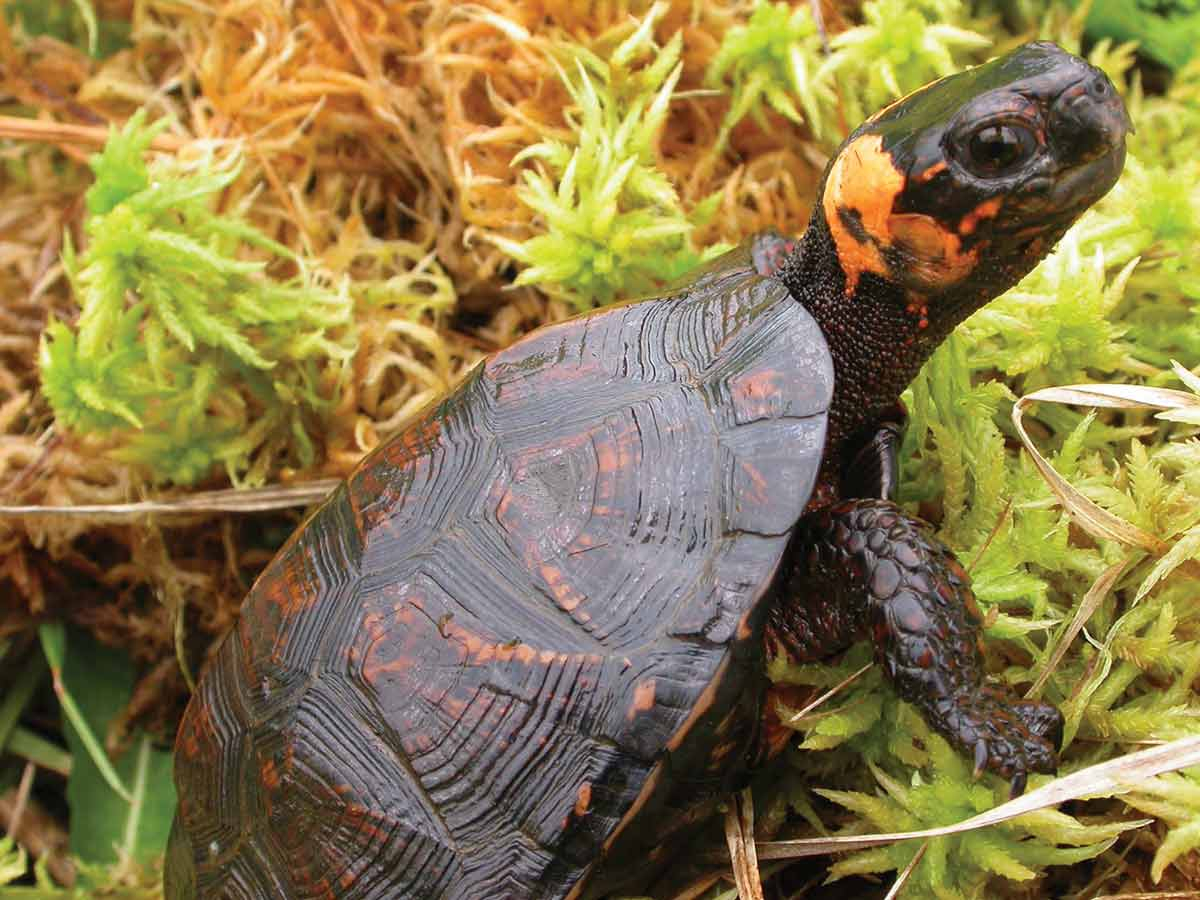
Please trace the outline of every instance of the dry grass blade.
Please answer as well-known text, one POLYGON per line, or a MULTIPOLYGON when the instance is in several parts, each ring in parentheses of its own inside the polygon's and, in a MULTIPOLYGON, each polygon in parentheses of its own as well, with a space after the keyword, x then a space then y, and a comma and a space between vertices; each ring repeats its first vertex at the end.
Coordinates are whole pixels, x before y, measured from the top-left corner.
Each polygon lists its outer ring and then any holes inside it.
MULTIPOLYGON (((785 859, 815 856, 879 846, 902 840, 925 839, 953 835, 997 824, 1037 810, 1053 807, 1065 801, 1120 792, 1154 776, 1200 764, 1200 735, 1181 739, 1089 767, 1060 778, 992 809, 956 824, 918 831, 758 843, 756 851, 760 859, 785 859)), ((1151 818, 1126 822, 1126 830, 1149 824, 1151 818)))
POLYGON ((906 866, 899 872, 895 881, 883 900, 896 900, 905 885, 926 853, 930 843, 926 841, 921 846, 906 866))
POLYGON ((796 712, 788 716, 784 722, 788 727, 797 728, 806 717, 845 689, 874 666, 874 661, 863 666, 823 693, 796 712))
POLYGON ((1200 398, 1190 393, 1176 390, 1136 385, 1110 384, 1077 384, 1042 389, 1025 396, 1025 400, 1122 409, 1133 409, 1150 408, 1163 410, 1200 408, 1200 398))
POLYGON ((719 873, 702 875, 673 896, 669 900, 697 900, 708 893, 710 889, 724 877, 719 873))
MULTIPOLYGON (((64 143, 98 147, 103 147, 109 136, 109 129, 104 127, 65 124, 12 116, 0 116, 0 138, 58 144, 64 143)), ((168 152, 177 152, 188 142, 179 137, 167 134, 158 134, 150 144, 150 149, 168 152)))
POLYGON ((339 479, 321 479, 294 485, 278 485, 252 489, 231 489, 196 493, 176 500, 152 500, 118 504, 88 504, 69 506, 20 505, 0 506, 0 517, 23 517, 44 515, 117 519, 133 518, 153 514, 203 514, 223 512, 244 513, 262 512, 310 505, 322 500, 341 483, 339 479))
POLYGON ((754 817, 752 792, 747 788, 732 796, 730 805, 725 821, 725 830, 731 858, 732 870, 741 900, 765 900, 759 872, 754 833, 754 817))
POLYGON ((1071 623, 1026 695, 1027 698, 1037 698, 1045 684, 1079 633, 1117 580, 1126 570, 1133 561, 1130 557, 1112 565, 1097 578, 1083 598, 1071 623))
POLYGON ((1025 448, 1029 451, 1036 467, 1076 523, 1094 537, 1115 541, 1161 555, 1169 550, 1168 544, 1099 506, 1080 492, 1056 471, 1037 449, 1022 423, 1024 411, 1031 403, 1042 401, 1120 408, 1163 408, 1166 394, 1177 395, 1175 408, 1179 408, 1184 397, 1192 405, 1193 395, 1160 389, 1115 385, 1072 385, 1064 387, 1043 389, 1022 397, 1013 405, 1012 420, 1025 448))

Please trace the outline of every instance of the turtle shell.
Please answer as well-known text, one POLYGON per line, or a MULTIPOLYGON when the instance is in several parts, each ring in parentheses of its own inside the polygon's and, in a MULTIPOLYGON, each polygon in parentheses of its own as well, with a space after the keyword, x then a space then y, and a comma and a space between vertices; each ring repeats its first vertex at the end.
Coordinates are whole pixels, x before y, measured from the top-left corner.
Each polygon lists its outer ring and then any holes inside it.
POLYGON ((454 392, 369 457, 292 537, 257 582, 186 712, 177 740, 178 813, 168 855, 167 897, 418 898, 576 897, 598 893, 662 840, 660 816, 689 796, 723 787, 745 764, 763 688, 761 624, 770 581, 817 477, 834 379, 831 358, 817 325, 778 280, 758 275, 743 248, 668 296, 614 307, 541 329, 477 367, 454 392))

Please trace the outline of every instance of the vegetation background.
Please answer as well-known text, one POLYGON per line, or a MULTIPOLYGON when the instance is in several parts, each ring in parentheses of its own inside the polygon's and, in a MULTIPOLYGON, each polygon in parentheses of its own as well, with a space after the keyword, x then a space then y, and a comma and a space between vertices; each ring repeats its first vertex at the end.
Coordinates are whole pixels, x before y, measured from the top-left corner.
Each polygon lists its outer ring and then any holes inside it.
MULTIPOLYGON (((1106 70, 1125 96, 1137 129, 1122 182, 1022 284, 965 323, 910 387, 904 497, 969 564, 988 623, 987 648, 995 678, 1060 705, 1068 719, 1063 774, 1200 731, 1200 377, 1200 60, 1200 6, 1190 1, 893 0, 789 2, 582 0, 8 0, 0 5, 0 824, 0 897, 155 897, 173 802, 169 746, 192 679, 234 620, 241 597, 311 502, 484 355, 541 323, 655 288, 763 227, 801 232, 827 155, 864 116, 907 91, 1033 38, 1053 38, 1106 70), (1025 403, 1023 428, 1048 461, 1039 468, 1008 413, 1019 396, 1080 381, 1127 385, 1128 389, 1025 403)), ((769 897, 883 896, 900 872, 903 897, 1185 897, 1200 891, 1200 771, 1185 768, 979 831, 761 868, 769 897)), ((883 685, 862 645, 827 665, 771 669, 787 689, 796 745, 754 790, 757 839, 913 829, 955 822, 1002 801, 1006 787, 959 758, 883 685), (819 709, 801 709, 835 686, 819 709)), ((655 897, 735 897, 720 852, 705 873, 679 866, 655 897)))

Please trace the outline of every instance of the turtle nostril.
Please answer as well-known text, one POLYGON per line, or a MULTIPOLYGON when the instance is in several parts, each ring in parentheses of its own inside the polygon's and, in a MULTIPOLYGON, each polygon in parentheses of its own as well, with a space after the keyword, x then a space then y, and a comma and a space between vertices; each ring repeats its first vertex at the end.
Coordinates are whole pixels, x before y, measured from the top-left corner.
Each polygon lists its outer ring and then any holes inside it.
POLYGON ((1131 123, 1124 105, 1112 84, 1102 72, 1093 71, 1061 93, 1054 105, 1051 118, 1051 128, 1056 143, 1066 154, 1072 164, 1084 163, 1114 150, 1131 130, 1131 123))

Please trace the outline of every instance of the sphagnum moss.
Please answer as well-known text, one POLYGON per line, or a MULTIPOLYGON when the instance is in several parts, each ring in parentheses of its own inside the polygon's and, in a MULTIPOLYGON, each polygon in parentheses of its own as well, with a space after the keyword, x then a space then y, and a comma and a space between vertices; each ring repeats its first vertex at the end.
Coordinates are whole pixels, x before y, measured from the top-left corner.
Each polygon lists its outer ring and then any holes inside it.
MULTIPOLYGON (((518 195, 538 216, 547 232, 520 243, 495 234, 489 239, 525 266, 515 280, 516 285, 535 284, 583 309, 646 293, 674 279, 725 249, 718 246, 700 252, 690 241, 693 223, 683 209, 674 186, 655 166, 659 140, 683 65, 679 62, 682 42, 678 34, 664 47, 655 46, 650 29, 640 28, 614 50, 610 62, 591 59, 588 67, 581 60, 582 48, 566 48, 575 58, 575 66, 561 74, 575 105, 570 142, 548 140, 528 147, 513 159, 514 166, 533 159, 543 168, 523 170, 524 186, 518 195)), ((711 214, 712 203, 700 206, 699 215, 711 214)))
POLYGON ((308 467, 315 461, 314 436, 335 401, 338 378, 326 379, 334 364, 348 361, 354 350, 351 304, 345 289, 329 289, 305 270, 278 282, 265 276, 266 262, 238 258, 241 245, 248 245, 296 268, 300 257, 254 230, 236 215, 211 213, 214 196, 238 177, 237 157, 200 164, 192 172, 167 164, 147 165, 142 158, 158 127, 146 127, 136 115, 91 162, 97 179, 87 194, 87 244, 78 258, 67 246, 66 266, 81 307, 74 329, 63 322, 50 323, 41 351, 42 384, 59 423, 68 430, 114 437, 114 457, 145 468, 155 480, 186 484, 209 478, 220 464, 233 482, 260 483, 280 464, 308 467))

